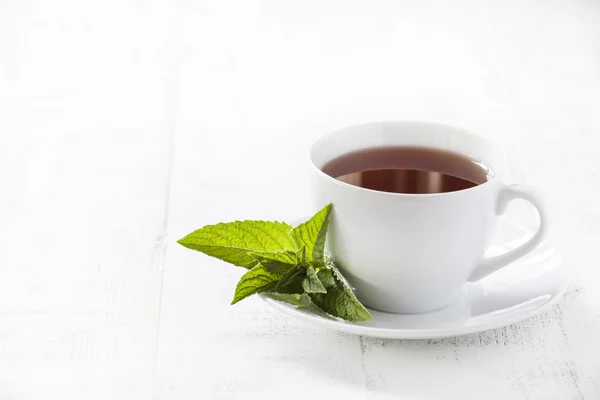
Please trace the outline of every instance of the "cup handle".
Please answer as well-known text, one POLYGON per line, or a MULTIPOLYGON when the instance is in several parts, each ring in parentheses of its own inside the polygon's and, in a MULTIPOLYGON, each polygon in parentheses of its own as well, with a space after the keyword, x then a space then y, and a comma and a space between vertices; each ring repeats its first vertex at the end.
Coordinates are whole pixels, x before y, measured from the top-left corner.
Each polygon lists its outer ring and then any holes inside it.
POLYGON ((527 185, 518 184, 505 187, 500 193, 497 200, 496 213, 498 215, 503 214, 510 202, 516 199, 522 199, 528 201, 536 208, 539 215, 539 226, 536 232, 528 241, 516 248, 503 254, 491 257, 484 258, 469 278, 470 282, 477 281, 513 262, 529 253, 537 247, 542 241, 547 231, 547 214, 545 205, 540 196, 535 189, 527 185))

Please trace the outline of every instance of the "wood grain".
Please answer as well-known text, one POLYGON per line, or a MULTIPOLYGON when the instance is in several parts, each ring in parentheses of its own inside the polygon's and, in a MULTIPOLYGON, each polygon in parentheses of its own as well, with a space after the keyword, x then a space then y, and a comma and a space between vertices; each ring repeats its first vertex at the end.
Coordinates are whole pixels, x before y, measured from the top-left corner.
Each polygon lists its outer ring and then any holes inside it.
POLYGON ((151 395, 157 337, 157 323, 167 191, 170 136, 172 132, 172 67, 167 49, 175 31, 168 15, 150 7, 143 10, 118 2, 85 5, 75 2, 3 2, 0 8, 0 73, 0 180, 3 184, 0 213, 0 399, 64 398, 89 399, 139 398, 151 395))

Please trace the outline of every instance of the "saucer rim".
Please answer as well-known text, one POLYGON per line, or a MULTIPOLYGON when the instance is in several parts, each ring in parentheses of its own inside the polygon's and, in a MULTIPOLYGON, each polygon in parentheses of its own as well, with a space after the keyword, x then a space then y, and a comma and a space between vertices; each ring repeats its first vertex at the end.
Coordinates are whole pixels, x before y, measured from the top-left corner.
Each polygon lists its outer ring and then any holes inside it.
POLYGON ((369 337, 388 339, 438 339, 462 336, 512 325, 540 314, 546 311, 560 300, 568 288, 571 278, 570 274, 564 285, 545 302, 537 307, 526 311, 518 312, 503 318, 493 319, 481 323, 453 328, 411 329, 402 328, 398 329, 388 328, 378 328, 355 324, 336 319, 329 319, 316 315, 311 314, 262 295, 258 296, 265 302, 291 316, 313 323, 319 324, 335 331, 369 337))

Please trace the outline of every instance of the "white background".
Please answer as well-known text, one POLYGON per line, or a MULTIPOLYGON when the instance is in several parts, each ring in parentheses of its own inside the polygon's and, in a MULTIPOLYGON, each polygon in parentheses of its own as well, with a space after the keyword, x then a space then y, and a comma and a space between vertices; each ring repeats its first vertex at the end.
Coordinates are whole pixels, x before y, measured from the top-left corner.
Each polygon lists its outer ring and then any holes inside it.
POLYGON ((600 399, 600 252, 600 190, 600 3, 594 0, 550 1, 217 0, 213 1, 48 1, 0 0, 0 399, 280 399, 284 398, 405 399, 600 399), (301 324, 253 298, 230 308, 233 287, 243 271, 175 245, 174 240, 205 224, 238 219, 293 220, 313 212, 306 190, 305 157, 311 141, 330 130, 356 123, 393 119, 438 121, 464 127, 499 140, 510 152, 516 179, 544 187, 555 204, 556 242, 577 271, 566 296, 549 312, 513 326, 459 338, 427 341, 390 341, 339 334, 301 324))

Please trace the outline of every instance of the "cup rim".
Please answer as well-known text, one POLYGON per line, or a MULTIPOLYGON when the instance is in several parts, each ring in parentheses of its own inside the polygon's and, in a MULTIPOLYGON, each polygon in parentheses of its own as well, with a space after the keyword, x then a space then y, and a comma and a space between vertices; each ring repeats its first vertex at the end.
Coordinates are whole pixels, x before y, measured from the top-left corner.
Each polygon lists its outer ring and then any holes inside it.
POLYGON ((311 145, 308 156, 310 165, 318 174, 336 185, 360 192, 372 193, 390 197, 403 197, 426 198, 445 196, 455 196, 464 193, 473 192, 481 190, 498 181, 500 176, 506 168, 507 164, 507 154, 501 146, 496 141, 473 133, 465 129, 451 125, 442 123, 413 120, 384 120, 346 126, 327 133, 321 136, 311 145), (390 124, 413 124, 434 126, 440 128, 445 128, 486 142, 497 150, 501 156, 501 161, 498 168, 494 168, 492 178, 481 184, 465 189, 450 192, 432 193, 405 193, 387 192, 370 189, 357 186, 341 181, 323 172, 315 163, 313 157, 316 148, 323 142, 330 137, 335 135, 342 131, 353 128, 387 125, 390 124))

